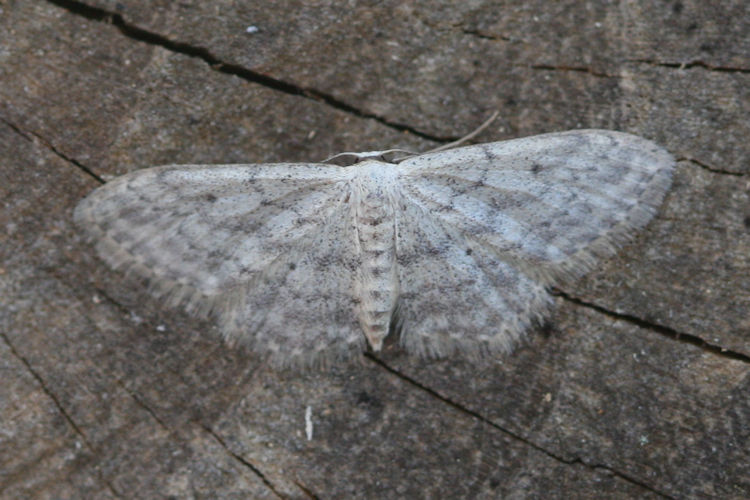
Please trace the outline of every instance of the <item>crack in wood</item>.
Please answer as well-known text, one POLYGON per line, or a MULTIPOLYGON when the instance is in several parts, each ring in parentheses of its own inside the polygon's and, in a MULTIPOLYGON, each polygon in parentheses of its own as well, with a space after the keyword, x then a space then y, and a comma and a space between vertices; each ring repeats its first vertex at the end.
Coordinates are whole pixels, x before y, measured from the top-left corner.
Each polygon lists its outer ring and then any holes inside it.
POLYGON ((731 171, 726 170, 715 167, 691 157, 684 156, 676 159, 678 161, 687 161, 693 163, 699 167, 713 173, 724 175, 728 175, 738 177, 743 177, 747 175, 741 172, 737 172, 731 171))
POLYGON ((719 66, 708 64, 705 61, 697 60, 686 62, 666 62, 649 59, 625 59, 626 62, 646 64, 653 66, 677 69, 683 69, 702 68, 710 71, 730 73, 750 74, 750 68, 719 66))
MULTIPOLYGON (((18 352, 13 344, 5 332, 0 332, 0 337, 7 346, 13 356, 18 359, 37 382, 42 390, 53 403, 54 405, 73 430, 80 438, 84 444, 94 456, 98 455, 96 449, 88 439, 86 435, 73 419, 71 415, 66 411, 59 399, 51 390, 45 381, 37 371, 33 368, 28 360, 18 352)), ((105 479, 97 466, 94 469, 102 482, 106 485, 107 489, 117 498, 122 498, 122 496, 106 478, 105 479)))
POLYGON ((128 23, 122 15, 74 0, 46 0, 50 3, 66 10, 72 14, 94 21, 107 23, 115 27, 126 37, 145 43, 163 48, 172 52, 199 59, 216 71, 241 78, 246 81, 258 84, 280 92, 321 102, 337 110, 365 119, 370 119, 400 132, 406 132, 423 139, 439 143, 455 141, 458 137, 440 137, 423 132, 409 125, 392 121, 374 113, 363 110, 345 102, 334 96, 316 89, 303 87, 247 68, 240 65, 226 62, 221 60, 204 47, 196 46, 170 39, 165 36, 128 23))
POLYGON ((667 499, 674 500, 674 498, 631 476, 606 465, 600 464, 589 464, 579 457, 567 459, 500 425, 476 411, 466 407, 446 396, 392 367, 373 354, 368 352, 363 355, 371 361, 388 372, 429 395, 461 412, 466 414, 496 429, 502 433, 519 442, 534 449, 558 462, 568 465, 580 465, 590 469, 600 469, 627 482, 645 489, 654 494, 667 499))
POLYGON ((8 337, 6 333, 0 331, 0 337, 8 347, 12 354, 25 366, 27 370, 39 384, 44 393, 51 399, 56 407, 72 428, 79 436, 87 447, 93 452, 95 450, 85 434, 64 408, 58 398, 49 388, 44 380, 31 365, 29 361, 18 352, 8 337))
POLYGON ((173 431, 165 422, 160 419, 153 409, 150 408, 147 404, 140 400, 138 396, 127 388, 121 380, 115 378, 115 383, 129 396, 134 400, 136 404, 149 414, 163 429, 171 434, 173 431))
POLYGON ((593 76, 605 78, 621 78, 618 76, 595 70, 589 67, 583 66, 552 65, 544 64, 535 64, 530 66, 531 69, 538 70, 556 71, 575 72, 585 73, 593 76))
POLYGON ((522 40, 512 38, 508 36, 502 35, 498 35, 488 34, 478 29, 474 29, 462 28, 461 32, 467 35, 473 36, 477 38, 494 41, 513 42, 522 42, 522 40))
POLYGON ((0 121, 10 128, 25 139, 33 143, 42 145, 52 153, 66 162, 72 164, 102 184, 105 182, 102 178, 93 172, 93 170, 75 159, 66 155, 59 150, 48 140, 39 134, 33 131, 25 129, 0 116, 0 121))
MULTIPOLYGON (((247 467, 260 478, 263 483, 278 497, 284 499, 286 498, 277 491, 272 484, 259 469, 248 462, 238 455, 231 451, 223 440, 207 426, 197 421, 192 421, 199 427, 211 435, 225 450, 231 456, 247 467)), ((115 378, 115 383, 120 387, 135 401, 138 406, 142 408, 165 430, 170 433, 175 433, 150 407, 124 385, 121 380, 115 378)), ((96 289, 108 302, 123 313, 129 315, 131 314, 128 308, 124 306, 101 290, 96 289)))
POLYGON ((271 481, 267 478, 259 468, 251 463, 240 455, 231 450, 222 438, 208 426, 198 421, 195 421, 196 424, 211 436, 225 449, 227 453, 244 466, 251 470, 277 497, 283 500, 287 500, 287 497, 278 491, 271 481))
POLYGON ((307 487, 296 480, 292 480, 308 498, 312 500, 320 500, 320 498, 307 487))
POLYGON ((698 336, 679 331, 667 326, 651 322, 630 314, 612 311, 604 307, 581 299, 570 295, 563 291, 556 289, 551 293, 577 305, 591 309, 614 319, 622 320, 639 327, 645 329, 655 332, 672 340, 689 344, 716 355, 725 358, 746 363, 750 363, 750 355, 728 349, 715 344, 710 343, 698 336))

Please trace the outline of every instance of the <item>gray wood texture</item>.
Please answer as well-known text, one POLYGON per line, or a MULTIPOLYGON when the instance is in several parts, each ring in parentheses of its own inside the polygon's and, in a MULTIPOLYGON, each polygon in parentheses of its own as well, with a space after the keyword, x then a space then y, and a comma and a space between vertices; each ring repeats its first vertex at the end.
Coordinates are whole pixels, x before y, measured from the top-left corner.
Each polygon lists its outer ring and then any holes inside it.
POLYGON ((745 1, 500 2, 478 1, 231 2, 9 0, 0 5, 0 498, 750 498, 750 103, 750 8, 745 1), (631 132, 662 143, 679 159, 674 185, 659 214, 636 241, 571 288, 557 291, 557 314, 512 355, 480 368, 460 360, 420 361, 392 346, 379 356, 363 355, 360 365, 306 373, 273 370, 254 354, 223 345, 212 326, 160 306, 98 261, 72 225, 72 207, 103 180, 139 168, 166 163, 317 161, 337 152, 400 148, 425 150, 471 131, 496 109, 502 114, 477 140, 485 142, 573 128, 605 128, 631 132), (305 408, 312 408, 313 438, 305 437, 305 408))

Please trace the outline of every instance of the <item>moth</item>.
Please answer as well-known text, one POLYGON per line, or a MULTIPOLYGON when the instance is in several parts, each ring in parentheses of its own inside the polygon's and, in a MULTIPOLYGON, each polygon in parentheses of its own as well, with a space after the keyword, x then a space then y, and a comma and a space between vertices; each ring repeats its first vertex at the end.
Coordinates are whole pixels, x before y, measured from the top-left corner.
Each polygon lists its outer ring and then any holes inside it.
POLYGON ((320 163, 204 165, 170 165, 134 171, 97 188, 76 207, 74 218, 108 264, 146 282, 151 293, 198 316, 214 316, 226 339, 246 345, 280 364, 311 364, 317 360, 347 358, 368 348, 378 352, 389 333, 410 353, 432 358, 459 354, 477 358, 508 352, 531 326, 542 319, 552 303, 548 287, 565 285, 614 252, 653 217, 670 186, 675 159, 659 145, 634 135, 606 130, 576 130, 445 150, 387 161, 383 152, 360 153, 349 167, 320 163))

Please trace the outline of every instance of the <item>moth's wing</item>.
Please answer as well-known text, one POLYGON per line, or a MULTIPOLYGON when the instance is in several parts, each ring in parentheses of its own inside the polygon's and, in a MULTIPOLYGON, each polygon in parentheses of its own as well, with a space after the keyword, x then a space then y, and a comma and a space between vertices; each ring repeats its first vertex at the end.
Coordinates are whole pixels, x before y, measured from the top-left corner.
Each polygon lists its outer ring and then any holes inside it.
POLYGON ((248 345, 254 350, 268 355, 276 364, 293 366, 323 364, 360 353, 366 348, 366 341, 357 317, 358 298, 355 294, 354 284, 357 271, 361 263, 351 206, 343 201, 317 228, 295 242, 294 246, 270 262, 252 281, 237 287, 228 298, 232 304, 221 317, 221 326, 229 340, 248 345))
POLYGON ((340 207, 348 191, 347 170, 337 166, 316 164, 266 164, 262 165, 184 165, 157 167, 133 172, 109 182, 94 191, 78 205, 74 215, 76 222, 96 244, 99 254, 109 264, 145 281, 155 295, 167 297, 172 305, 183 305, 192 313, 206 314, 212 311, 227 315, 227 294, 252 282, 282 255, 296 253, 301 241, 311 238, 340 207))
POLYGON ((539 320, 552 303, 543 286, 512 264, 497 257, 492 250, 443 222, 421 206, 402 198, 397 221, 396 249, 400 290, 396 316, 396 325, 402 345, 410 352, 429 357, 443 357, 456 352, 473 357, 509 351, 532 323, 539 320))
POLYGON ((413 157, 399 164, 400 183, 404 196, 449 227, 481 247, 490 249, 504 261, 517 265, 523 272, 548 284, 572 279, 592 266, 596 258, 610 255, 637 230, 652 218, 670 185, 674 161, 668 152, 654 143, 630 134, 599 130, 578 130, 460 148, 413 157))

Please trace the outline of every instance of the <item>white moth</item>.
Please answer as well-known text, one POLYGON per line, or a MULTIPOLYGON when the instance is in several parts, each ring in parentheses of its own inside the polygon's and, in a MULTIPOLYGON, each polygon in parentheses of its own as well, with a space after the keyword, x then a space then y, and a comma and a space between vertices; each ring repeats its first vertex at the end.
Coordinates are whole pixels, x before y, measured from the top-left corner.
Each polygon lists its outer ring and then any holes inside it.
POLYGON ((669 153, 654 143, 629 134, 600 130, 578 130, 428 153, 388 163, 379 152, 359 156, 360 162, 346 167, 316 163, 208 165, 172 165, 139 170, 116 179, 95 190, 76 207, 75 220, 96 243, 99 255, 110 265, 146 282, 152 292, 198 315, 215 315, 227 339, 241 342, 283 364, 300 364, 350 356, 368 347, 377 352, 388 334, 397 335, 403 348, 418 355, 437 357, 458 353, 473 357, 509 351, 531 324, 541 319, 552 302, 546 287, 568 283, 618 247, 652 218, 670 185, 674 161, 669 153))

